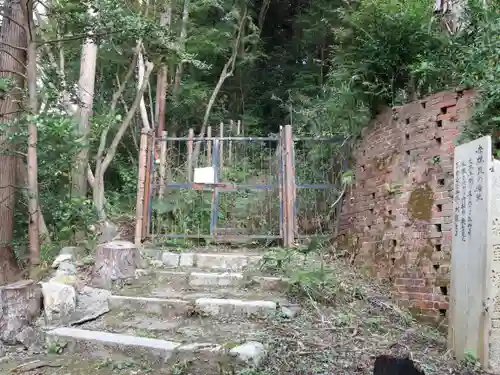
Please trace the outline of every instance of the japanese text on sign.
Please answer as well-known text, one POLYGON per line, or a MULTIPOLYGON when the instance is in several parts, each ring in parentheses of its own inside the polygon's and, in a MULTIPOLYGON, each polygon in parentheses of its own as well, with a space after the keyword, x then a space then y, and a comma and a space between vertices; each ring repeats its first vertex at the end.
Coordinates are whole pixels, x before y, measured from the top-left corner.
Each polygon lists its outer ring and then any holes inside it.
POLYGON ((460 202, 460 197, 461 193, 460 188, 460 180, 461 176, 459 167, 460 165, 459 161, 456 161, 455 166, 455 192, 454 199, 456 203, 455 202, 454 209, 454 232, 457 237, 459 232, 460 212, 460 208, 458 202, 460 202))
POLYGON ((473 223, 472 216, 473 196, 474 176, 474 166, 472 158, 469 158, 468 163, 468 190, 467 197, 468 201, 467 226, 467 233, 470 238, 472 234, 473 223))
POLYGON ((461 193, 462 191, 460 202, 460 212, 461 216, 460 221, 460 232, 462 241, 465 242, 466 240, 466 225, 467 227, 466 217, 467 195, 466 196, 467 186, 467 169, 466 164, 463 160, 460 166, 462 176, 461 183, 461 193))
POLYGON ((482 201, 483 199, 483 189, 484 173, 485 173, 483 169, 484 157, 484 152, 483 148, 480 144, 476 150, 476 160, 477 170, 476 172, 477 178, 475 190, 476 196, 476 201, 482 201))

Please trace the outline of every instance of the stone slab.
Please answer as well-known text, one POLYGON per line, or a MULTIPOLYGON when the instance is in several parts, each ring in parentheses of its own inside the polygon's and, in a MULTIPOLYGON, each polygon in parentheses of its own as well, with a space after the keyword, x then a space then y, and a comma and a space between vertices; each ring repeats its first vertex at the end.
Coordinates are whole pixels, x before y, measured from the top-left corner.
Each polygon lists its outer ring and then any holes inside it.
POLYGON ((490 205, 492 194, 492 156, 491 138, 486 136, 456 147, 454 155, 453 223, 450 298, 450 306, 448 311, 449 329, 449 346, 459 361, 464 359, 465 353, 469 353, 477 358, 484 367, 488 367, 488 352, 489 318, 484 319, 485 307, 489 304, 487 300, 490 281, 489 269, 490 265, 492 218, 490 205))
POLYGON ((259 301, 231 299, 200 298, 199 298, 195 302, 196 309, 204 314, 212 316, 233 316, 231 315, 266 316, 276 312, 278 307, 277 303, 272 301, 259 301))
POLYGON ((160 255, 158 250, 149 250, 143 254, 152 260, 161 259, 165 267, 170 267, 174 268, 178 267, 191 268, 195 267, 205 270, 232 271, 238 272, 243 270, 250 265, 257 264, 263 257, 259 255, 236 254, 206 253, 182 253, 163 251, 160 255))
POLYGON ((136 360, 145 361, 151 365, 162 365, 174 354, 174 350, 182 345, 180 343, 141 337, 112 333, 101 331, 93 331, 74 328, 60 327, 47 332, 46 337, 48 346, 55 345, 59 345, 72 354, 80 354, 91 357, 100 358, 131 358, 136 360))
POLYGON ((247 285, 249 283, 254 283, 258 284, 262 290, 283 290, 287 285, 287 279, 280 277, 259 276, 247 277, 242 273, 238 272, 201 272, 179 271, 171 271, 157 270, 156 274, 173 282, 180 283, 184 283, 192 287, 238 287, 247 285))
POLYGON ((169 299, 149 297, 134 297, 113 295, 109 299, 109 305, 112 310, 123 310, 134 311, 142 313, 149 313, 159 315, 163 317, 168 317, 182 315, 188 312, 193 305, 190 301, 178 299, 169 299))
POLYGON ((122 334, 63 327, 47 331, 46 338, 48 346, 59 345, 66 352, 86 357, 110 360, 133 360, 142 364, 146 364, 154 368, 162 368, 175 365, 181 360, 191 364, 189 372, 207 375, 220 375, 221 364, 228 364, 227 370, 237 366, 259 363, 263 359, 264 353, 262 344, 255 342, 247 342, 229 349, 221 345, 210 343, 182 343, 122 334))

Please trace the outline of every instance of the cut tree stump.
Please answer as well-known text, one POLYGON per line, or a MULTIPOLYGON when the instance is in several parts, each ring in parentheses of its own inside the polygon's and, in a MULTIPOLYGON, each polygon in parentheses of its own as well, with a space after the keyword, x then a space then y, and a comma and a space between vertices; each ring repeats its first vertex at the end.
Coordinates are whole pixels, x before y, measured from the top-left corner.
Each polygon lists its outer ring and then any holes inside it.
POLYGON ((0 287, 0 339, 8 344, 17 344, 16 336, 33 323, 35 319, 39 317, 41 312, 41 290, 40 285, 31 280, 23 280, 0 287))
POLYGON ((112 241, 107 243, 102 244, 97 247, 92 283, 96 287, 106 289, 110 289, 114 286, 121 286, 128 280, 134 278, 136 269, 140 266, 140 251, 133 243, 126 241, 112 241))

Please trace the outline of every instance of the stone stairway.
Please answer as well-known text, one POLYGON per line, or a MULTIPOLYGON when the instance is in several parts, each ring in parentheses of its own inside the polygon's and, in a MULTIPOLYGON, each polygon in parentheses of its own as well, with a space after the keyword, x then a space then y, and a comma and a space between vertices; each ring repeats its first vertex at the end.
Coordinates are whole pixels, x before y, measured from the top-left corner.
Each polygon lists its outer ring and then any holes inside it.
POLYGON ((75 327, 58 327, 47 332, 48 347, 60 347, 69 353, 108 360, 133 360, 154 369, 176 368, 179 374, 233 374, 240 369, 257 366, 266 358, 266 322, 278 316, 292 318, 300 311, 297 306, 289 303, 284 293, 286 281, 281 278, 259 274, 257 265, 263 255, 248 252, 236 253, 202 252, 176 253, 158 250, 143 251, 143 258, 148 267, 137 271, 135 279, 127 285, 114 291, 109 300, 110 312, 93 321, 75 327))

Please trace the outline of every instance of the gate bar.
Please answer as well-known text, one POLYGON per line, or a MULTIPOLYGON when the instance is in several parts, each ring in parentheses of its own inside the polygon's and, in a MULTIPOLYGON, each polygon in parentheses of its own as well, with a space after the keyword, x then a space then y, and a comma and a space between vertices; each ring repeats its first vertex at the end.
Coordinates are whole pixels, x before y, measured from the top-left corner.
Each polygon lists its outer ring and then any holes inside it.
POLYGON ((218 139, 215 139, 213 147, 213 155, 212 164, 214 171, 214 183, 212 189, 211 215, 210 224, 210 235, 214 236, 216 231, 218 215, 218 204, 219 198, 218 194, 219 194, 217 186, 220 178, 219 167, 220 158, 220 154, 219 150, 220 144, 218 139))

